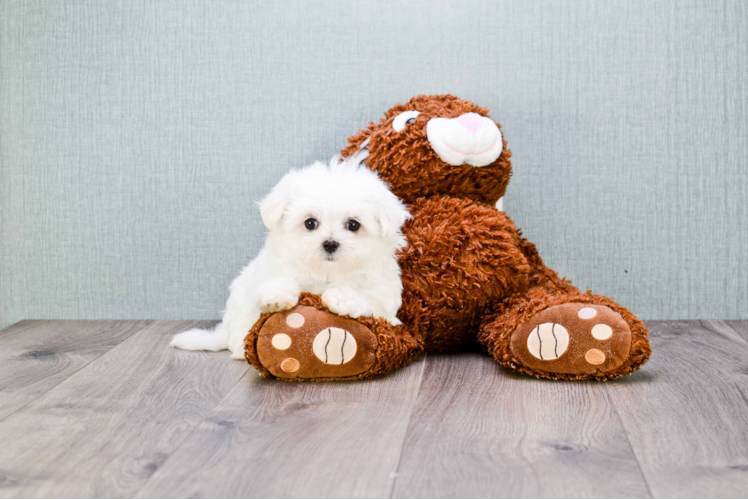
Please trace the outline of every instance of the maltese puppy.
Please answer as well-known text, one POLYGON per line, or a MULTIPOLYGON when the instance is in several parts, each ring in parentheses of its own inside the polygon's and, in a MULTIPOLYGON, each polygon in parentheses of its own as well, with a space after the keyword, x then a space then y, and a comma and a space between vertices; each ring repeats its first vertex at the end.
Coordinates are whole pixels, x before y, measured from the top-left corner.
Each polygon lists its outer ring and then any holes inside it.
POLYGON ((292 309, 297 303, 301 292, 320 294, 322 302, 331 312, 355 318, 374 315, 395 325, 400 324, 396 316, 401 304, 402 286, 396 252, 407 244, 400 228, 410 216, 405 206, 372 171, 359 165, 361 159, 353 158, 341 161, 337 156, 327 165, 320 162, 286 174, 259 205, 263 222, 270 231, 264 246, 255 259, 246 266, 230 286, 230 294, 222 320, 213 331, 195 329, 176 335, 171 343, 175 347, 191 350, 230 350, 233 358, 244 359, 244 338, 261 314, 292 309))

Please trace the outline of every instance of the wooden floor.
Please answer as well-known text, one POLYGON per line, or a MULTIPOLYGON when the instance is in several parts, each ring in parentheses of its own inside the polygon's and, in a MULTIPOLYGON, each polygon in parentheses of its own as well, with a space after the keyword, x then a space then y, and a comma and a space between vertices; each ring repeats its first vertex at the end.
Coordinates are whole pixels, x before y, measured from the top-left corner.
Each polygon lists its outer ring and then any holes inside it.
POLYGON ((257 371, 223 353, 192 353, 167 347, 172 334, 193 326, 211 326, 211 322, 139 321, 24 321, 0 332, 0 497, 744 497, 748 496, 748 322, 696 321, 651 322, 654 357, 641 371, 622 380, 607 383, 542 381, 512 373, 481 354, 427 355, 390 376, 364 382, 297 384, 261 380, 257 371))

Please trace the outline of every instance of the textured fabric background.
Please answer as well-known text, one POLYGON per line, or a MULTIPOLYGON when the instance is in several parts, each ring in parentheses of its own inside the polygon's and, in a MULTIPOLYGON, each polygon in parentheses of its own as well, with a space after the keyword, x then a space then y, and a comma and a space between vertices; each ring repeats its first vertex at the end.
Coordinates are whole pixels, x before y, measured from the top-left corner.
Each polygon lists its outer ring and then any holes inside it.
POLYGON ((644 318, 748 318, 748 185, 747 176, 748 3, 741 1, 609 1, 603 2, 389 1, 259 2, 187 0, 58 1, 0 0, 0 256, 0 327, 25 318, 219 318, 230 280, 260 247, 264 232, 254 201, 260 199, 288 168, 331 157, 352 133, 396 103, 420 93, 452 93, 490 108, 502 125, 513 156, 515 174, 504 202, 508 213, 540 249, 548 263, 581 287, 612 296, 644 318))

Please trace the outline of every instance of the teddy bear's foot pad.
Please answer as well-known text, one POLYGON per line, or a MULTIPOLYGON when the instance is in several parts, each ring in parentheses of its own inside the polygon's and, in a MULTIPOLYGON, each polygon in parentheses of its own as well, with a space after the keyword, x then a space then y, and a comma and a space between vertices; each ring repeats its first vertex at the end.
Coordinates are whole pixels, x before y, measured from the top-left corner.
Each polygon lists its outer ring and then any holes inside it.
POLYGON ((566 303, 542 310, 518 328, 511 337, 511 352, 525 367, 550 373, 569 374, 602 374, 614 370, 623 364, 630 354, 632 339, 631 330, 620 314, 605 306, 580 303, 566 303))
POLYGON ((368 370, 376 361, 377 338, 369 329, 354 320, 342 318, 336 315, 307 306, 297 306, 290 310, 274 314, 267 319, 257 335, 257 353, 260 363, 274 376, 278 378, 298 380, 340 378, 358 375, 368 370))

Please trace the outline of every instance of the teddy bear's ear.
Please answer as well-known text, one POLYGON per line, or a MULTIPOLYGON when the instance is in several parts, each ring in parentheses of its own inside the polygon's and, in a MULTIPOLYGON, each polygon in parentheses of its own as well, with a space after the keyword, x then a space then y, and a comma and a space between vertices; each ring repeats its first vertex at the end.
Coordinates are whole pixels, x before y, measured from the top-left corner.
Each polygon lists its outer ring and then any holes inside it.
POLYGON ((392 238, 396 236, 406 221, 410 218, 410 214, 404 204, 400 201, 398 197, 391 192, 387 191, 386 195, 377 203, 377 219, 381 228, 382 235, 388 238, 392 238))
POLYGON ((292 181, 288 175, 281 180, 259 204, 262 219, 264 224, 268 229, 272 230, 276 228, 288 206, 291 196, 292 181))
POLYGON ((368 145, 370 141, 370 138, 367 138, 360 146, 358 151, 350 158, 352 162, 357 165, 362 165, 367 157, 369 156, 368 145))

